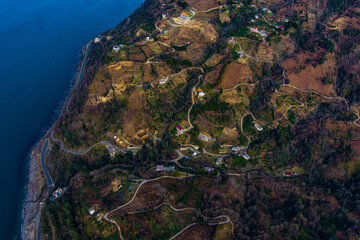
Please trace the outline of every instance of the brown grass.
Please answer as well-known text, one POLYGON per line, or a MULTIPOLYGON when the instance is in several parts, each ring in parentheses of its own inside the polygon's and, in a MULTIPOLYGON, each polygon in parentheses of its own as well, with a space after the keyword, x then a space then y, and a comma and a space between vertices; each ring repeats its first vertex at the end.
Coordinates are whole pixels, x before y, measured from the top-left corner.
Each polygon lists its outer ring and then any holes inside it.
POLYGON ((213 239, 213 236, 216 229, 216 226, 201 225, 197 224, 193 226, 192 226, 186 230, 181 234, 174 239, 179 240, 204 240, 208 239, 209 240, 213 239))
POLYGON ((219 87, 223 89, 227 89, 235 87, 237 84, 242 83, 252 83, 253 81, 253 75, 251 70, 248 64, 241 64, 237 62, 233 62, 226 67, 226 68, 220 84, 219 87))
POLYGON ((326 61, 321 65, 313 66, 314 61, 307 63, 307 59, 315 59, 319 57, 316 53, 306 52, 302 52, 292 57, 287 59, 282 62, 282 66, 286 69, 286 75, 289 80, 289 84, 308 91, 312 90, 324 95, 331 96, 335 95, 333 84, 323 84, 323 78, 328 77, 334 81, 336 72, 335 70, 336 64, 335 54, 329 52, 326 56, 326 61), (300 66, 305 66, 305 69, 300 70, 300 66))

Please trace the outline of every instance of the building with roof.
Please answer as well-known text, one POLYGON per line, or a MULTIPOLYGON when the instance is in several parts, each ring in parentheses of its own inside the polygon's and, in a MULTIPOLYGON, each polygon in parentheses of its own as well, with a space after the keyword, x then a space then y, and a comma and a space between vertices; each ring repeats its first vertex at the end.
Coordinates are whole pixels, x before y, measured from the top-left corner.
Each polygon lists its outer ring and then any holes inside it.
POLYGON ((120 47, 116 45, 114 46, 113 46, 112 50, 116 52, 118 52, 120 49, 120 47))
POLYGON ((205 93, 204 92, 200 92, 199 94, 199 98, 200 96, 201 98, 205 96, 205 93))
POLYGON ((263 127, 255 122, 254 123, 255 128, 259 131, 262 131, 263 129, 263 127))
POLYGON ((249 160, 251 158, 247 153, 243 153, 242 156, 247 160, 249 160))
POLYGON ((89 214, 92 215, 95 213, 95 210, 92 206, 89 210, 89 214))
POLYGON ((182 12, 180 16, 180 20, 185 21, 189 19, 190 19, 190 17, 186 12, 182 12))
POLYGON ((162 165, 156 165, 156 171, 163 171, 164 170, 164 166, 162 165))

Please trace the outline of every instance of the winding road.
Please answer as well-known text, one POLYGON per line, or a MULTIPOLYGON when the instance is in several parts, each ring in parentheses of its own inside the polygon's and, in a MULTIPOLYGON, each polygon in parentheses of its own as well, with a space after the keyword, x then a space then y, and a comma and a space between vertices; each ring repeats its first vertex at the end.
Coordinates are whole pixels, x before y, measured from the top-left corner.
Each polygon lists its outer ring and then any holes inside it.
POLYGON ((78 86, 79 82, 80 83, 84 69, 85 65, 86 65, 86 61, 90 47, 91 43, 92 45, 93 40, 91 40, 87 45, 86 50, 82 63, 81 70, 80 70, 78 78, 73 87, 71 91, 70 92, 69 99, 67 101, 66 108, 66 112, 68 112, 69 108, 69 104, 71 103, 73 92, 78 86))
MULTIPOLYGON (((118 207, 113 210, 112 210, 104 215, 104 219, 109 222, 116 225, 118 229, 119 233, 120 239, 123 240, 123 236, 122 235, 120 226, 113 220, 109 218, 109 214, 110 215, 119 210, 127 206, 133 202, 139 192, 140 188, 146 183, 166 178, 169 179, 177 179, 179 180, 192 177, 196 176, 194 175, 189 175, 184 177, 180 177, 164 176, 153 179, 147 180, 143 180, 135 192, 134 195, 130 201, 125 204, 118 207)), ((120 216, 135 214, 143 213, 155 210, 160 208, 163 206, 169 206, 172 210, 176 212, 187 211, 192 211, 199 212, 199 210, 194 208, 186 208, 178 209, 172 206, 171 204, 167 203, 163 203, 151 209, 150 209, 139 211, 129 212, 119 215, 120 216)), ((228 223, 232 222, 231 221, 229 216, 225 215, 218 216, 214 218, 210 218, 205 216, 200 212, 200 215, 204 218, 202 219, 210 220, 214 220, 222 218, 225 218, 226 220, 221 222, 215 223, 208 223, 208 225, 220 225, 228 223)), ((169 239, 174 239, 182 233, 186 230, 186 229, 198 223, 193 223, 184 228, 174 236, 169 239)))
POLYGON ((66 149, 62 141, 58 139, 55 139, 53 135, 53 132, 51 132, 51 140, 60 144, 61 148, 61 150, 65 151, 67 153, 80 156, 86 154, 95 147, 99 145, 105 145, 109 147, 111 147, 119 151, 124 153, 128 151, 142 149, 139 147, 140 148, 126 149, 122 149, 117 147, 113 145, 109 142, 107 141, 103 141, 96 143, 88 148, 88 149, 82 152, 66 149))

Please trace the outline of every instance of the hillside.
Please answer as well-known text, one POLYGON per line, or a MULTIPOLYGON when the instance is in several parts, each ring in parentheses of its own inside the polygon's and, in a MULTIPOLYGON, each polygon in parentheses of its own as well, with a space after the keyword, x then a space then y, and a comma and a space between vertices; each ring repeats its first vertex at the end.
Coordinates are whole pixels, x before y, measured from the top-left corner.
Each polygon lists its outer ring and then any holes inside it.
MULTIPOLYGON (((53 237, 60 239, 209 239, 358 239, 360 235, 360 187, 360 67, 360 9, 358 1, 319 0, 217 1, 202 0, 172 1, 149 0, 114 29, 104 33, 90 43, 88 53, 84 55, 85 69, 81 80, 72 91, 61 114, 46 136, 49 142, 46 155, 46 168, 55 184, 49 188, 43 180, 38 200, 46 199, 40 218, 41 234, 44 240, 53 237), (64 192, 53 197, 45 189, 52 193, 59 188, 64 192)), ((39 146, 32 155, 40 160, 39 146)))

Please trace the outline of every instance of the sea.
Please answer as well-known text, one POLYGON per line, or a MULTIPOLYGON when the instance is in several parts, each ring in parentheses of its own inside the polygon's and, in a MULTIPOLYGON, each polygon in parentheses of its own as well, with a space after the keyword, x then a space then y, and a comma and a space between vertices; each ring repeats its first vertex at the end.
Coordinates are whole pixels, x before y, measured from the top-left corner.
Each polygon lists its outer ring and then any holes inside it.
POLYGON ((0 239, 20 239, 21 218, 29 165, 29 154, 32 148, 56 119, 61 104, 64 100, 74 78, 82 47, 91 39, 108 29, 112 29, 141 5, 144 0, 0 0, 0 239))

